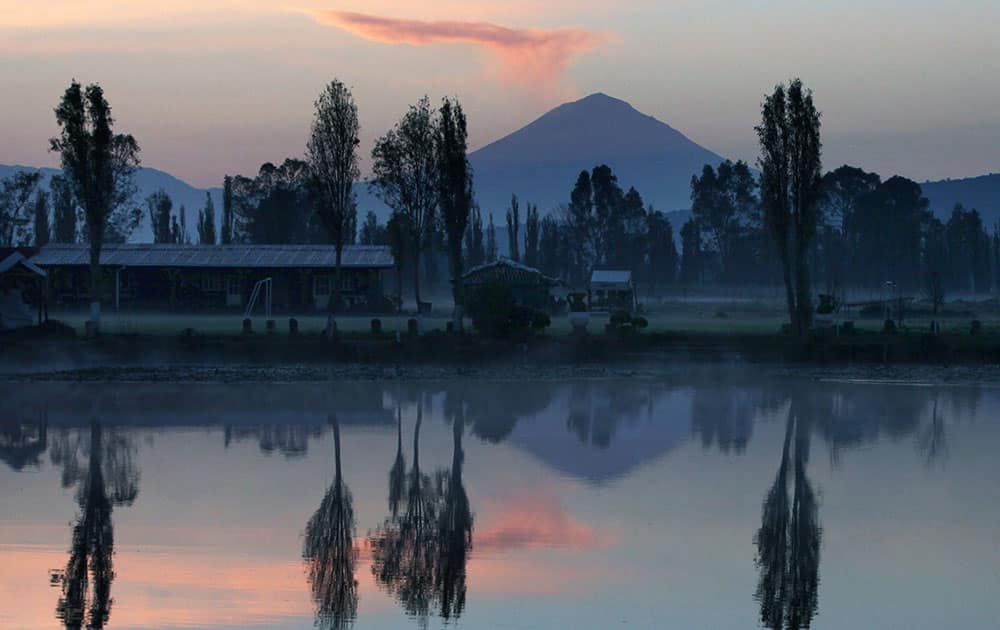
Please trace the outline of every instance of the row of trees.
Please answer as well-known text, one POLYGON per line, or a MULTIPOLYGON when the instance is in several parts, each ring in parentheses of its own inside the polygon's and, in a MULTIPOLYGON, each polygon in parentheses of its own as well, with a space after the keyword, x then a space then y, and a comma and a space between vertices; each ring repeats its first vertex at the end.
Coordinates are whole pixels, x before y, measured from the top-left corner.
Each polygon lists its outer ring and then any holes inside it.
MULTIPOLYGON (((979 212, 957 205, 946 222, 932 215, 918 183, 898 176, 882 181, 879 175, 852 166, 843 166, 822 176, 817 204, 816 231, 807 256, 816 279, 831 293, 846 287, 877 288, 888 280, 905 289, 918 290, 936 273, 949 291, 987 293, 1000 273, 1000 224, 988 231, 979 212)), ((685 285, 713 282, 731 284, 772 282, 780 270, 773 242, 768 238, 757 182, 747 164, 723 162, 717 170, 708 165, 692 182, 692 217, 690 227, 682 231, 685 251, 681 275, 685 285)))
MULTIPOLYGON (((349 88, 334 80, 318 98, 304 161, 290 158, 280 165, 264 164, 256 177, 227 177, 224 184, 221 242, 284 243, 331 243, 336 247, 338 271, 343 247, 354 242, 359 231, 362 244, 391 244, 401 272, 404 259, 412 266, 414 294, 419 303, 422 254, 429 249, 446 251, 456 305, 461 303, 461 277, 465 262, 463 243, 473 208, 472 177, 467 158, 467 124, 460 103, 446 97, 438 108, 432 108, 426 96, 410 108, 396 125, 375 142, 370 190, 392 209, 392 217, 384 226, 370 212, 359 228, 354 184, 360 179, 357 150, 360 129, 357 108, 349 88)), ((339 303, 339 270, 331 310, 339 303)), ((435 264, 436 258, 429 258, 426 265, 435 264)))
MULTIPOLYGON (((0 247, 40 247, 50 242, 69 243, 84 241, 88 239, 83 210, 76 200, 73 188, 69 180, 63 175, 53 175, 45 186, 41 172, 20 171, 0 181, 0 247)), ((104 242, 125 242, 138 226, 141 216, 137 207, 130 203, 115 208, 104 227, 104 242)))
MULTIPOLYGON (((182 204, 177 213, 173 213, 173 202, 167 193, 162 189, 146 197, 146 204, 154 243, 190 244, 191 240, 186 224, 186 209, 182 204)), ((198 243, 212 245, 216 243, 215 231, 214 204, 209 193, 206 193, 206 205, 198 214, 196 228, 198 243)))

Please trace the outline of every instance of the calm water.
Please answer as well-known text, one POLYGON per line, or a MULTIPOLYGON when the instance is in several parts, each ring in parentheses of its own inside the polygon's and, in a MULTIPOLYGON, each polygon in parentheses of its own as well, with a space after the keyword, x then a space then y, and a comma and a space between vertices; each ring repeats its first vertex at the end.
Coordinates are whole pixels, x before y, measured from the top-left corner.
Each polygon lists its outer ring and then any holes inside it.
POLYGON ((721 372, 679 380, 649 381, 260 385, 0 384, 0 628, 21 629, 88 626, 114 628, 391 628, 457 626, 467 628, 920 628, 998 628, 1000 606, 1000 390, 817 382, 721 372))

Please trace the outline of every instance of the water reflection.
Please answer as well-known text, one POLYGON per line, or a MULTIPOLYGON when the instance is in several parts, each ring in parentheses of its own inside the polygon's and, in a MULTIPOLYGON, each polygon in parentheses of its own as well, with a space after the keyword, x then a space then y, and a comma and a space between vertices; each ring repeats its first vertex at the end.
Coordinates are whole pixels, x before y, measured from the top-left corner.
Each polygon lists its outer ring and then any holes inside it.
POLYGON ((795 630, 809 627, 817 609, 821 536, 815 493, 805 471, 809 456, 810 420, 808 414, 801 413, 800 402, 794 398, 788 411, 779 468, 774 482, 764 500, 760 527, 754 538, 759 579, 755 596, 760 605, 760 621, 766 628, 795 630), (791 502, 789 498, 789 452, 794 436, 794 445, 791 502))
POLYGON ((355 518, 351 493, 342 477, 340 427, 336 416, 331 416, 334 440, 335 476, 333 483, 327 491, 319 507, 307 524, 304 535, 303 556, 308 566, 308 578, 316 611, 316 626, 332 630, 350 627, 357 616, 358 598, 358 585, 355 574, 358 552, 354 545, 355 518))
POLYGON ((63 466, 63 483, 65 487, 78 483, 77 498, 79 514, 73 527, 71 549, 65 571, 53 577, 63 588, 56 610, 57 618, 68 628, 103 628, 109 619, 111 611, 111 585, 115 575, 113 570, 114 534, 112 511, 114 505, 130 505, 138 494, 139 473, 134 460, 134 447, 128 437, 112 433, 106 437, 100 421, 93 420, 90 427, 89 448, 82 445, 79 435, 73 439, 66 433, 61 433, 53 444, 52 461, 63 466), (87 466, 80 465, 79 456, 87 456, 87 466))
POLYGON ((447 619, 460 616, 464 608, 466 595, 466 569, 468 553, 472 546, 473 516, 463 482, 462 473, 465 455, 462 446, 465 419, 464 406, 460 401, 450 406, 453 438, 452 462, 450 471, 437 471, 438 486, 443 487, 444 503, 438 524, 439 553, 435 574, 434 585, 440 601, 439 612, 442 618, 447 619))
MULTIPOLYGON (((310 617, 318 627, 392 626, 404 613, 423 626, 456 621, 477 628, 497 598, 544 594, 527 600, 526 609, 556 605, 600 608, 605 600, 656 607, 630 580, 678 580, 721 549, 731 549, 732 581, 721 610, 734 613, 720 627, 807 628, 844 603, 845 573, 872 569, 853 565, 837 541, 873 526, 871 535, 912 553, 915 544, 876 530, 893 516, 865 522, 872 503, 890 496, 906 474, 907 490, 936 498, 966 537, 982 526, 995 486, 949 482, 956 466, 986 485, 993 469, 979 461, 975 469, 962 459, 987 447, 970 446, 968 419, 994 416, 1000 404, 995 393, 974 388, 898 387, 750 378, 721 385, 718 380, 418 383, 363 386, 364 395, 350 397, 351 386, 261 387, 251 396, 235 388, 203 389, 189 400, 170 387, 123 386, 89 394, 78 386, 4 391, 19 414, 0 423, 0 472, 19 481, 0 490, 44 484, 74 489, 76 508, 67 567, 52 576, 60 591, 56 615, 67 628, 107 627, 114 602, 116 626, 151 627, 154 621, 125 622, 126 610, 177 594, 191 558, 176 561, 172 583, 150 569, 150 554, 115 553, 113 508, 134 503, 139 493, 137 427, 147 433, 149 446, 141 451, 149 478, 142 506, 114 518, 131 535, 161 535, 186 552, 184 533, 201 545, 195 554, 255 560, 256 553, 273 563, 265 579, 232 581, 195 605, 232 592, 253 592, 257 604, 292 583, 293 595, 279 598, 284 614, 310 617), (238 475, 250 487, 284 491, 258 499, 275 507, 259 522, 227 475, 238 475), (206 506, 201 492, 186 490, 217 474, 230 490, 226 507, 206 506), (304 506, 291 489, 327 476, 329 437, 333 438, 334 481, 320 483, 304 506), (251 543, 212 537, 235 514, 251 543), (845 483, 860 473, 893 471, 890 481, 871 474, 879 493, 845 483), (681 509, 653 507, 647 497, 671 497, 690 489, 681 509), (172 492, 164 491, 178 461, 193 466, 172 492), (822 529, 818 493, 837 490, 840 503, 824 502, 822 529), (265 550, 253 536, 258 526, 275 537, 265 550), (725 492, 750 499, 751 505, 717 501, 725 492), (258 452, 288 457, 257 466, 258 452), (224 445, 248 439, 250 448, 223 450, 224 445), (88 414, 99 398, 103 423, 88 414), (922 483, 912 475, 935 475, 934 483, 922 483), (294 575, 281 574, 281 565, 294 564, 294 575), (155 448, 198 448, 153 454, 155 448), (371 448, 379 457, 352 457, 371 448), (824 610, 820 613, 820 556, 824 610), (465 471, 466 454, 476 463, 465 471), (53 469, 47 476, 46 449, 53 469)), ((279 625, 273 618, 254 619, 268 606, 229 606, 244 615, 226 627, 279 625)), ((14 544, 37 544, 14 522, 14 544)), ((54 591, 45 591, 43 616, 51 623, 54 591)), ((57 561, 29 571, 41 577, 57 561)), ((0 577, 0 600, 12 591, 0 577)), ((0 545, 0 562, 13 551, 0 545)), ((60 522, 59 553, 66 534, 60 522)), ((942 534, 930 544, 948 545, 942 534)), ((608 627, 595 619, 587 627, 608 627)))
MULTIPOLYGON (((465 605, 466 595, 466 566, 472 543, 473 516, 462 478, 464 455, 462 444, 467 409, 463 401, 453 395, 445 398, 445 414, 452 422, 452 468, 437 471, 433 479, 420 468, 420 433, 423 422, 425 400, 419 396, 416 405, 416 418, 414 426, 412 467, 405 481, 405 503, 401 514, 393 495, 393 478, 404 465, 399 449, 390 474, 390 516, 369 535, 368 542, 372 552, 372 574, 378 584, 398 601, 408 615, 416 618, 426 625, 428 618, 435 612, 444 620, 460 617, 465 605)), ((401 443, 400 428, 397 433, 397 444, 401 443)))

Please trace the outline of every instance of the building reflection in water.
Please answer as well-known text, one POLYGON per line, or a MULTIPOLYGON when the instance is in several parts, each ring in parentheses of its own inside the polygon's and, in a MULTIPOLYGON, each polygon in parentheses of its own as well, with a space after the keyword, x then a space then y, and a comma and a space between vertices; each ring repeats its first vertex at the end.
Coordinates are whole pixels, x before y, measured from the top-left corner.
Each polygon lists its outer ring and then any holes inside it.
POLYGON ((304 535, 303 557, 307 565, 308 578, 316 611, 316 626, 332 630, 351 626, 357 616, 358 598, 358 583, 354 576, 359 552, 354 545, 355 519, 351 492, 342 477, 340 427, 335 415, 330 417, 334 437, 335 479, 325 494, 319 507, 307 524, 304 535))

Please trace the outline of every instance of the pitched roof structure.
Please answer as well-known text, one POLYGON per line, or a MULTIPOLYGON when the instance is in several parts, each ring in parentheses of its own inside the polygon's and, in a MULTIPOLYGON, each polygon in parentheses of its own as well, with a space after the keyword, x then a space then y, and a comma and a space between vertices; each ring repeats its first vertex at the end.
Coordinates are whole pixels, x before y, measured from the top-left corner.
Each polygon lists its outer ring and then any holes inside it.
MULTIPOLYGON (((126 267, 224 268, 336 268, 336 251, 333 245, 191 245, 169 244, 107 244, 102 247, 100 262, 101 266, 126 267)), ((85 244, 50 244, 41 248, 29 261, 39 267, 62 266, 89 266, 89 246, 85 244)), ((349 245, 343 248, 341 267, 346 268, 370 268, 385 269, 395 266, 390 248, 385 246, 349 245)))
POLYGON ((626 285, 631 283, 632 279, 631 271, 623 270, 599 270, 595 269, 592 273, 591 280, 591 284, 607 284, 626 285))
POLYGON ((0 261, 0 273, 5 273, 19 265, 23 267, 28 271, 42 277, 47 275, 45 271, 31 262, 20 252, 15 252, 0 261))
POLYGON ((473 268, 464 273, 462 277, 464 282, 471 285, 488 283, 494 281, 504 281, 510 283, 554 286, 559 284, 558 280, 547 276, 537 269, 517 262, 509 258, 502 257, 496 260, 473 268))

